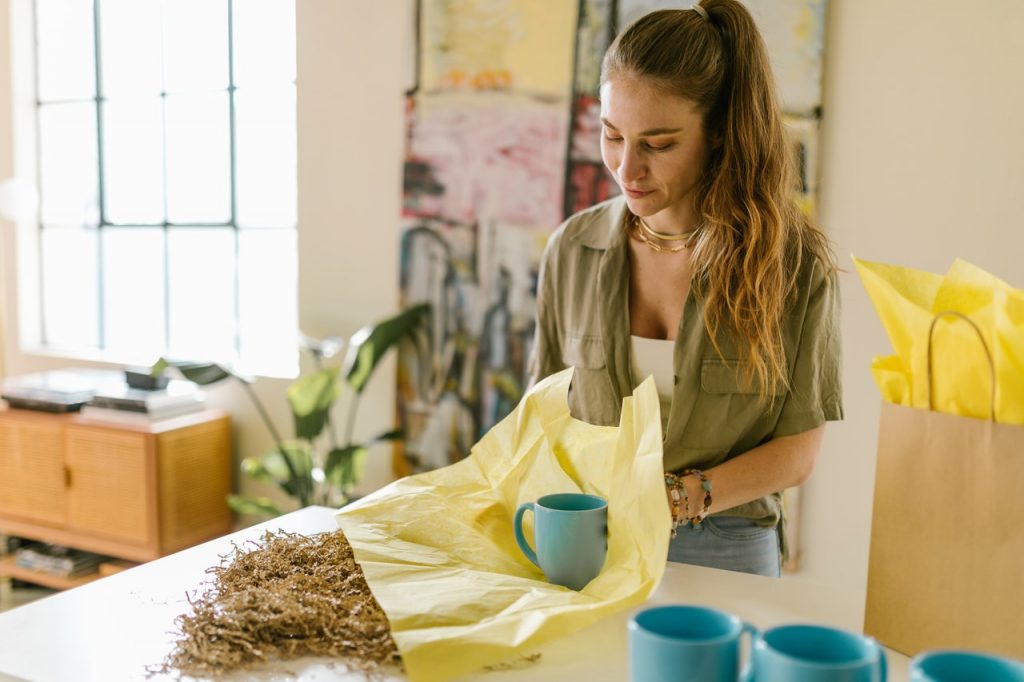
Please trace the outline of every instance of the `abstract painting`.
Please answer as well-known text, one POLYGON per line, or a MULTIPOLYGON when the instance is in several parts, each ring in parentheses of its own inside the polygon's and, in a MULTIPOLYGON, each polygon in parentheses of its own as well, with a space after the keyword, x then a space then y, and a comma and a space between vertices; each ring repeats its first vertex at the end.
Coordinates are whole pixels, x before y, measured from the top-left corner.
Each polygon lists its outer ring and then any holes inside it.
POLYGON ((430 470, 463 458, 472 444, 512 409, 523 392, 534 325, 537 264, 549 234, 563 219, 574 56, 578 26, 577 0, 420 0, 417 5, 415 79, 407 97, 407 151, 405 159, 401 259, 402 304, 431 303, 431 325, 399 352, 398 413, 407 437, 396 467, 400 472, 430 470))

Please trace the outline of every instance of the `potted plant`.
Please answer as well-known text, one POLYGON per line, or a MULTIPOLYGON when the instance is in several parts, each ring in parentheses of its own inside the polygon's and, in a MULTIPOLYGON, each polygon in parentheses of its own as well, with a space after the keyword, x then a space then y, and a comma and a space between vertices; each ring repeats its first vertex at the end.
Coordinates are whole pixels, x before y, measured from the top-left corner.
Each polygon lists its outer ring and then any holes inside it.
MULTIPOLYGON (((353 489, 361 477, 363 460, 372 444, 400 439, 403 435, 400 429, 385 431, 363 442, 354 441, 355 420, 360 397, 384 355, 394 346, 409 335, 429 312, 429 304, 418 304, 392 317, 360 329, 348 341, 343 363, 339 365, 330 362, 346 344, 334 336, 321 340, 303 337, 303 346, 313 357, 315 372, 300 377, 289 385, 286 395, 294 420, 294 438, 285 440, 252 388, 252 380, 216 363, 179 361, 162 359, 157 364, 165 363, 175 367, 184 377, 200 385, 208 385, 229 378, 239 381, 256 408, 274 441, 274 449, 262 455, 244 458, 241 464, 242 473, 256 480, 274 483, 304 507, 313 504, 341 506, 350 501, 353 489), (353 391, 340 440, 331 418, 331 410, 346 386, 353 391)), ((269 499, 230 494, 227 503, 238 513, 271 516, 281 515, 282 510, 269 499)))

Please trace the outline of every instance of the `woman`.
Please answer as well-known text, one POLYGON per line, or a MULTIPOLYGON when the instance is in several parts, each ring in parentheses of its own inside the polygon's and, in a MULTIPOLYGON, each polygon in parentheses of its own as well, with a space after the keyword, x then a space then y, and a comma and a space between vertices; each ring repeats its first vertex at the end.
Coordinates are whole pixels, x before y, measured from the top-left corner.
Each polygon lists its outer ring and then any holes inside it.
POLYGON ((604 57, 601 82, 602 156, 623 194, 571 217, 552 235, 542 261, 538 293, 538 326, 531 367, 535 380, 572 365, 575 369, 569 400, 573 416, 596 424, 617 424, 621 400, 652 373, 662 401, 666 490, 674 527, 669 560, 777 576, 786 547, 780 491, 808 479, 820 449, 825 421, 842 419, 837 288, 834 259, 824 235, 799 211, 793 200, 794 172, 764 45, 750 15, 737 0, 706 0, 690 9, 658 11, 638 19, 617 38, 604 57))

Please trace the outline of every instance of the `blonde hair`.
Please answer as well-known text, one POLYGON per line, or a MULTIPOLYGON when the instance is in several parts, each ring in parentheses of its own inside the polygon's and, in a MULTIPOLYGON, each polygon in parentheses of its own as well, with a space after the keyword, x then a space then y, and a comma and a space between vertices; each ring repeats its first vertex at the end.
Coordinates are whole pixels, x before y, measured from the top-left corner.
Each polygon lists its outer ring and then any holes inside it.
POLYGON ((734 333, 741 358, 749 363, 745 378, 749 387, 756 377, 761 398, 767 402, 778 387, 789 387, 781 325, 805 257, 817 258, 831 276, 836 264, 826 237, 797 206, 794 196, 796 177, 793 150, 784 129, 767 52, 751 15, 737 0, 705 0, 700 4, 707 16, 692 10, 666 10, 649 13, 628 26, 607 50, 602 65, 601 84, 618 75, 643 76, 667 92, 694 102, 702 114, 704 131, 709 143, 709 155, 698 191, 697 208, 705 224, 691 255, 694 288, 704 302, 704 324, 719 355, 718 332, 723 327, 734 333))

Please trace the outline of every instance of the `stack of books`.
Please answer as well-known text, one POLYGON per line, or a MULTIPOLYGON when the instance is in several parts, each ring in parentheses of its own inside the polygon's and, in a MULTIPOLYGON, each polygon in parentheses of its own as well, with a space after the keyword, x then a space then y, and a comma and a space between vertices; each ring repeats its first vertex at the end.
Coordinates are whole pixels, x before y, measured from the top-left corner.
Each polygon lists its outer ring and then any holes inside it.
POLYGON ((20 567, 63 577, 75 577, 97 573, 99 565, 108 559, 104 556, 92 553, 60 546, 41 543, 30 543, 16 550, 15 555, 15 563, 20 567))
POLYGON ((86 368, 68 368, 6 378, 0 386, 0 396, 13 408, 52 412, 76 412, 104 386, 115 386, 123 382, 123 373, 110 370, 101 370, 86 368))
POLYGON ((182 380, 171 380, 164 389, 156 390, 133 389, 126 384, 99 389, 81 409, 82 416, 94 419, 124 423, 147 423, 202 410, 205 404, 205 395, 195 383, 182 380))

